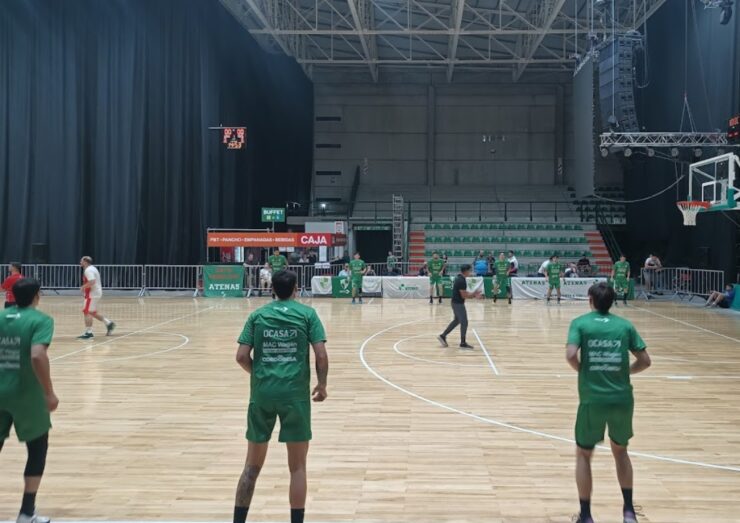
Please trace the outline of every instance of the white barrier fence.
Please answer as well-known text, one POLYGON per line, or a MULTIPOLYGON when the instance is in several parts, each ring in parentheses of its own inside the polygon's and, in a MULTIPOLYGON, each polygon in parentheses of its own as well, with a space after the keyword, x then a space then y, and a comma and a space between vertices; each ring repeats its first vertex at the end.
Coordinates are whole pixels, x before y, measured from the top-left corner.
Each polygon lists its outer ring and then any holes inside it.
POLYGON ((682 299, 686 298, 691 299, 696 296, 707 296, 714 291, 724 291, 724 272, 716 270, 693 269, 684 267, 666 267, 658 269, 641 268, 641 280, 643 284, 643 289, 639 296, 650 298, 662 295, 677 296, 682 299))

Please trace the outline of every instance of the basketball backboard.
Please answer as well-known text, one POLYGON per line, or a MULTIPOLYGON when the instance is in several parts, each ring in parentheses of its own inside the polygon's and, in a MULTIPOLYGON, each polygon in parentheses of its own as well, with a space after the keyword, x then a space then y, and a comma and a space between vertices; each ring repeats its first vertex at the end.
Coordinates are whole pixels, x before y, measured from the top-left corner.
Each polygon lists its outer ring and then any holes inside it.
POLYGON ((704 202, 710 205, 703 212, 730 210, 740 210, 737 203, 740 198, 740 188, 738 184, 737 176, 740 172, 740 158, 733 153, 728 153, 690 164, 689 170, 688 201, 704 202))

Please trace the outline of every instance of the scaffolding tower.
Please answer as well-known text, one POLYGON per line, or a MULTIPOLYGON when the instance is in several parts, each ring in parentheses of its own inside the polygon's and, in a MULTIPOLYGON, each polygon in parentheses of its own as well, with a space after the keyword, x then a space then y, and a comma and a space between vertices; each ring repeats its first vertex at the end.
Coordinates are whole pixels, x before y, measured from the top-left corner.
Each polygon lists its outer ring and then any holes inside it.
POLYGON ((399 195, 392 195, 392 231, 393 239, 392 250, 393 254, 397 259, 401 259, 403 256, 404 238, 404 203, 403 196, 399 195))

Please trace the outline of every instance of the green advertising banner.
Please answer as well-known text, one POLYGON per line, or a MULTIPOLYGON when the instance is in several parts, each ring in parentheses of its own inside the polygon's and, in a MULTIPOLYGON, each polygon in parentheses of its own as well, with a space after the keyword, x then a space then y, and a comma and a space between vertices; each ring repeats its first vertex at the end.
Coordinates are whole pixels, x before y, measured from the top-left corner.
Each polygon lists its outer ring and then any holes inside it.
POLYGON ((344 298, 351 297, 351 287, 349 278, 343 277, 332 277, 332 297, 337 298, 344 298))
POLYGON ((207 265, 203 267, 203 288, 205 297, 243 297, 244 266, 240 265, 207 265))
POLYGON ((285 222, 285 208, 261 208, 262 222, 285 222))

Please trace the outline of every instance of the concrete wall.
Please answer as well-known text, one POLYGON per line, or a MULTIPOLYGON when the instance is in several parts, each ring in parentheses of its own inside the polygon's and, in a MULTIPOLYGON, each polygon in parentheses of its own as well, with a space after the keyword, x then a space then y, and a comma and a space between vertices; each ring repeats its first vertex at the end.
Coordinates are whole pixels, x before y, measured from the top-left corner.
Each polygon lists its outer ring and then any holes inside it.
POLYGON ((550 185, 566 183, 573 156, 572 123, 569 114, 572 76, 568 75, 549 75, 513 85, 508 75, 456 75, 456 82, 452 84, 432 75, 405 75, 372 84, 346 73, 316 79, 314 86, 315 141, 313 189, 314 198, 348 198, 356 167, 368 159, 368 174, 361 179, 362 186, 414 185, 432 187, 524 185, 550 185), (482 143, 482 135, 492 135, 493 143, 482 143), (326 117, 334 117, 339 121, 320 121, 326 117), (335 172, 335 175, 318 175, 317 172, 335 172), (321 148, 322 144, 334 145, 339 148, 321 148))

